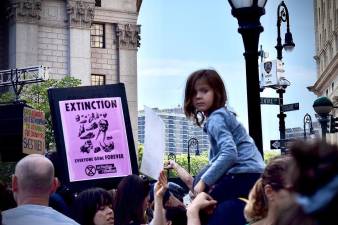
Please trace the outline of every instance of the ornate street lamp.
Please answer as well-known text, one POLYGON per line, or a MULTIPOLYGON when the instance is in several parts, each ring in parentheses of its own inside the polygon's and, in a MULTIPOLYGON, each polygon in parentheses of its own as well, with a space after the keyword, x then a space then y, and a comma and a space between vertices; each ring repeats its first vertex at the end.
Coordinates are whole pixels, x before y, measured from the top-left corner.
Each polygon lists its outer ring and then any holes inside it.
MULTIPOLYGON (((277 43, 275 47, 277 51, 277 59, 281 61, 283 57, 282 52, 283 48, 287 51, 292 51, 295 46, 290 30, 289 19, 289 15, 288 10, 283 0, 278 6, 277 11, 277 43), (281 31, 281 24, 286 21, 287 27, 287 31, 285 34, 284 44, 282 46, 281 31)), ((279 100, 280 112, 277 116, 279 119, 280 141, 285 139, 285 119, 286 115, 283 111, 282 109, 283 103, 283 95, 287 86, 288 85, 281 85, 276 88, 276 92, 277 92, 279 96, 279 100)), ((285 152, 285 148, 284 145, 281 149, 282 152, 285 152)))
MULTIPOLYGON (((170 152, 168 155, 168 161, 170 160, 174 160, 172 161, 176 162, 176 154, 174 152, 170 152)), ((170 171, 168 168, 167 173, 167 177, 169 180, 170 176, 170 171)))
POLYGON ((315 100, 313 104, 313 107, 316 113, 319 115, 318 120, 320 123, 322 131, 322 141, 326 141, 327 126, 329 121, 329 114, 332 110, 334 107, 333 108, 333 104, 331 101, 328 97, 322 96, 315 100))
POLYGON ((290 31, 289 20, 289 15, 288 10, 283 0, 278 6, 277 11, 277 44, 275 47, 277 50, 277 59, 282 60, 282 52, 283 48, 287 51, 292 51, 295 46, 295 45, 293 41, 292 35, 290 31), (280 32, 281 24, 282 22, 286 22, 287 24, 287 31, 285 34, 284 44, 282 45, 281 37, 280 32))
POLYGON ((307 113, 306 113, 303 120, 303 123, 304 127, 303 125, 304 130, 303 128, 304 136, 304 140, 308 139, 307 138, 306 131, 306 126, 308 123, 309 127, 309 133, 310 135, 314 134, 312 120, 311 116, 307 113))
POLYGON ((187 152, 188 156, 187 154, 188 164, 188 172, 190 173, 191 168, 190 165, 190 147, 196 145, 196 149, 195 154, 198 155, 199 155, 199 145, 198 140, 194 137, 193 137, 189 139, 188 142, 188 150, 187 152))
POLYGON ((264 30, 260 22, 260 17, 265 14, 265 8, 266 0, 228 0, 232 8, 232 15, 238 19, 239 26, 238 31, 242 36, 245 50, 244 55, 246 63, 246 68, 247 92, 249 132, 263 156, 262 132, 260 98, 259 74, 258 69, 258 46, 260 33, 264 30))

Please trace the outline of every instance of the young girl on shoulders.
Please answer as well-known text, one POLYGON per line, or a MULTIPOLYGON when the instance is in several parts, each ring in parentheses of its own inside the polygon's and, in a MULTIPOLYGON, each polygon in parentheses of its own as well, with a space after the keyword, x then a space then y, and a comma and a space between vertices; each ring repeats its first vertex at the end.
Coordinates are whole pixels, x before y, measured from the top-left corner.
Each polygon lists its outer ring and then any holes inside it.
POLYGON ((209 163, 208 167, 199 174, 199 179, 194 186, 194 193, 196 194, 209 191, 210 195, 219 202, 229 199, 241 197, 246 197, 254 184, 264 170, 264 162, 253 140, 247 133, 244 127, 237 119, 235 114, 229 110, 226 104, 227 100, 227 96, 224 84, 221 77, 215 70, 209 69, 194 71, 188 78, 186 83, 184 103, 184 111, 187 117, 195 122, 198 126, 202 126, 204 121, 204 131, 208 134, 210 142, 209 163))

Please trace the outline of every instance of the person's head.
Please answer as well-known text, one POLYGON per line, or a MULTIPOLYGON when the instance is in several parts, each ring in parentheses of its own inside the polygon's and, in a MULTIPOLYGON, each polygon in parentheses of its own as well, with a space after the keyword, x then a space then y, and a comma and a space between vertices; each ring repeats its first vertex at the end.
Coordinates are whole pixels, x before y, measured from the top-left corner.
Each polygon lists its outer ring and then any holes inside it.
POLYGON ((224 84, 221 77, 215 70, 211 69, 205 69, 193 72, 188 78, 186 84, 185 90, 184 105, 184 111, 187 117, 194 120, 199 126, 203 120, 203 118, 201 122, 197 117, 198 113, 203 113, 202 116, 204 119, 203 115, 208 116, 212 112, 217 109, 222 107, 226 105, 227 100, 227 96, 224 84))
POLYGON ((18 205, 30 203, 31 204, 42 204, 47 205, 48 203, 49 195, 55 191, 58 185, 58 181, 54 176, 54 168, 52 162, 48 159, 42 155, 36 154, 31 154, 21 159, 17 164, 15 169, 15 173, 12 179, 12 188, 14 197, 18 205))
POLYGON ((294 142, 290 149, 293 161, 293 167, 289 169, 292 170, 292 174, 290 174, 290 181, 292 184, 294 191, 303 195, 311 195, 319 189, 326 184, 334 177, 338 174, 338 149, 337 145, 325 143, 320 140, 316 140, 314 141, 309 141, 305 142, 301 141, 294 142))
POLYGON ((285 200, 289 200, 289 195, 286 189, 289 185, 286 178, 286 174, 290 165, 291 160, 289 156, 282 156, 271 159, 264 171, 260 179, 259 178, 250 192, 249 199, 245 207, 244 212, 246 218, 249 222, 254 221, 262 219, 266 217, 269 210, 277 210, 281 207, 285 207, 285 200))
POLYGON ((150 189, 149 182, 143 179, 136 175, 130 175, 123 178, 117 187, 114 205, 115 219, 115 224, 120 225, 127 225, 130 221, 134 221, 136 223, 145 223, 145 219, 144 216, 148 201, 148 197, 150 189))
POLYGON ((114 224, 114 213, 112 209, 113 202, 112 197, 109 192, 101 188, 93 188, 82 191, 75 200, 74 206, 74 210, 75 216, 77 222, 83 225, 103 225, 114 224))
POLYGON ((295 222, 291 223, 289 221, 303 221, 306 219, 313 222, 303 223, 304 224, 330 224, 337 218, 338 200, 338 146, 333 144, 329 144, 319 140, 305 142, 301 141, 296 142, 290 147, 290 151, 293 161, 292 166, 288 173, 293 191, 297 194, 295 199, 299 208, 296 209, 294 214, 283 215, 279 216, 282 222, 288 220, 288 222, 279 224, 296 224, 295 222))
POLYGON ((187 223, 187 218, 186 211, 185 207, 169 207, 165 209, 165 213, 166 225, 186 225, 187 223))

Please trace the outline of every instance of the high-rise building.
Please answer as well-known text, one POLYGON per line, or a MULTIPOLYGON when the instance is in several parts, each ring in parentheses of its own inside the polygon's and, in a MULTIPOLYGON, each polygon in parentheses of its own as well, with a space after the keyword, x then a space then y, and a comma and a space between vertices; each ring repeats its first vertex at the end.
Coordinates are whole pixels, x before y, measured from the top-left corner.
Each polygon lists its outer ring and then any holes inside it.
POLYGON ((304 139, 304 138, 308 139, 315 138, 319 138, 320 136, 320 132, 321 128, 319 122, 313 122, 312 125, 313 127, 312 132, 308 126, 302 128, 300 127, 288 128, 285 130, 286 134, 286 139, 304 139))
MULTIPOLYGON (((165 124, 165 144, 166 148, 165 151, 169 153, 180 153, 187 152, 189 140, 192 138, 196 138, 198 141, 198 150, 201 152, 209 149, 209 145, 208 136, 204 133, 202 128, 195 125, 191 121, 187 120, 183 113, 182 108, 178 107, 179 108, 165 109, 160 110, 158 109, 152 109, 158 114, 165 124)), ((138 118, 138 139, 139 143, 144 144, 145 136, 145 117, 143 109, 142 111, 139 111, 138 118)), ((197 146, 192 144, 190 141, 190 151, 192 155, 197 150, 197 146)))
MULTIPOLYGON (((330 98, 334 105, 338 104, 338 56, 338 1, 314 0, 314 13, 316 54, 314 57, 317 64, 317 79, 314 85, 308 88, 318 96, 326 96, 330 98)), ((337 143, 337 134, 332 134, 327 136, 327 139, 337 143)), ((335 109, 332 115, 338 116, 338 115, 335 109)))
POLYGON ((125 83, 131 121, 134 135, 137 133, 137 51, 140 39, 140 27, 137 23, 137 19, 142 0, 1 0, 0 5, 0 70, 20 68, 39 65, 43 65, 49 68, 50 78, 60 79, 66 76, 70 76, 80 79, 83 85, 94 85, 111 84, 120 82, 125 83))

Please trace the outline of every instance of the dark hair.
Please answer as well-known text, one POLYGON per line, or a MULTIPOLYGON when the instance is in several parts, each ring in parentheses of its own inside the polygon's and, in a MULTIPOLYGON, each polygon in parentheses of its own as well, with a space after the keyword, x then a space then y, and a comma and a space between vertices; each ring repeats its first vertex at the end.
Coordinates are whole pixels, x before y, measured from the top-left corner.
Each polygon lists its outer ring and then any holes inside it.
POLYGON ((291 166, 288 175, 294 192, 298 194, 296 201, 293 206, 282 212, 279 214, 276 225, 313 225, 315 224, 328 225, 337 219, 338 199, 337 189, 324 190, 328 184, 337 179, 338 173, 338 146, 324 142, 321 140, 317 140, 304 142, 299 140, 293 143, 289 150, 293 159, 292 168, 291 166), (320 198, 330 195, 332 196, 326 203, 319 203, 314 197, 317 193, 320 198), (302 203, 299 199, 307 199, 306 205, 302 203), (318 194, 318 191, 325 191, 326 193, 318 194))
POLYGON ((187 79, 185 90, 184 105, 184 111, 186 116, 191 119, 199 126, 203 123, 204 117, 203 113, 196 111, 196 110, 193 104, 193 98, 196 93, 195 89, 195 85, 198 80, 202 80, 206 81, 209 86, 213 89, 214 93, 214 101, 208 113, 209 114, 215 110, 224 106, 227 101, 227 96, 224 84, 221 77, 215 70, 211 69, 204 69, 193 72, 187 79), (197 118, 199 113, 203 118, 197 118))
POLYGON ((185 225, 187 224, 187 220, 186 209, 182 207, 168 207, 165 212, 165 216, 167 221, 171 221, 172 223, 172 225, 185 225))
POLYGON ((268 204, 267 199, 265 195, 264 187, 269 184, 274 191, 278 191, 286 187, 287 183, 286 174, 291 161, 291 158, 288 156, 279 156, 270 160, 263 173, 261 177, 256 182, 254 186, 250 192, 250 197, 248 202, 245 208, 245 216, 250 222, 259 220, 265 218, 267 214, 268 210, 268 204))
POLYGON ((322 142, 320 139, 315 141, 311 142, 298 141, 293 144, 290 149, 291 154, 294 160, 292 171, 290 178, 294 191, 304 195, 311 195, 320 188, 329 182, 332 178, 338 174, 338 146, 322 142))
POLYGON ((114 208, 115 217, 114 221, 116 225, 127 225, 132 221, 136 223, 141 223, 139 224, 145 223, 144 212, 145 214, 145 209, 143 209, 143 203, 149 193, 150 189, 149 182, 140 178, 139 176, 135 175, 130 175, 123 178, 119 184, 116 191, 115 201, 114 208))
POLYGON ((75 200, 75 202, 73 206, 74 208, 74 213, 75 219, 79 224, 84 225, 94 225, 94 224, 93 220, 96 213, 101 207, 108 206, 112 206, 113 204, 112 196, 109 193, 109 192, 101 188, 91 188, 81 192, 75 200))

